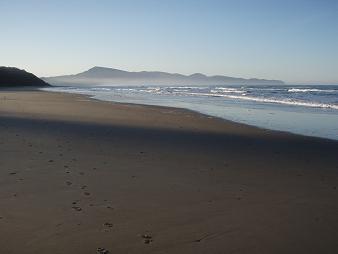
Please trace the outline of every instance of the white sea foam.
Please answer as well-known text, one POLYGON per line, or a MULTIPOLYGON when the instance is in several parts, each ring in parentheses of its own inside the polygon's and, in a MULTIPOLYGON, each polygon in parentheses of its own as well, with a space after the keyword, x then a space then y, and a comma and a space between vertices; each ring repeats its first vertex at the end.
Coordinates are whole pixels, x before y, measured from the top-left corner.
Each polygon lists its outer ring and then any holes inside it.
POLYGON ((220 93, 236 93, 241 94, 245 92, 246 91, 242 89, 230 88, 220 87, 216 87, 216 88, 211 90, 211 92, 220 93))
POLYGON ((202 96, 220 97, 224 97, 234 99, 246 100, 251 101, 267 103, 274 103, 287 105, 302 106, 307 107, 324 108, 337 109, 338 111, 338 105, 334 104, 330 104, 313 102, 308 102, 296 100, 288 99, 283 99, 263 98, 248 96, 244 95, 246 94, 240 95, 221 94, 209 93, 188 93, 189 95, 202 96))
POLYGON ((300 93, 313 92, 318 92, 329 93, 338 92, 337 90, 320 89, 306 89, 294 88, 290 88, 292 89, 288 89, 288 92, 300 93))
POLYGON ((96 91, 111 91, 112 89, 111 88, 99 87, 94 87, 96 88, 91 88, 91 90, 96 91))

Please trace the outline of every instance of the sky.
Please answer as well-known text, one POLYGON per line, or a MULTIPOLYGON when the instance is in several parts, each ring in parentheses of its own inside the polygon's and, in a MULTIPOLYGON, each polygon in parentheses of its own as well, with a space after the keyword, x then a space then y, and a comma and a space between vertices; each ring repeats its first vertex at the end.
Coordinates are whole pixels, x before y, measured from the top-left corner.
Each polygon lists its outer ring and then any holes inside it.
POLYGON ((0 0, 0 66, 15 66, 34 73, 39 76, 50 76, 79 73, 94 66, 102 66, 132 71, 163 71, 182 74, 203 73, 209 75, 217 74, 237 77, 277 79, 292 83, 338 83, 338 0, 169 0, 165 1, 159 0, 99 0, 88 1, 62 0, 54 1, 42 0, 0 0))

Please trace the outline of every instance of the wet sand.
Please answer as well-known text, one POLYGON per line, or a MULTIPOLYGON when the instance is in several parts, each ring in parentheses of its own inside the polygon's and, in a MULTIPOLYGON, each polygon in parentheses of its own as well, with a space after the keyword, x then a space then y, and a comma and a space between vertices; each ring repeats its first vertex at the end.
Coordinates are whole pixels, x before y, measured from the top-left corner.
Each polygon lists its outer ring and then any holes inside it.
POLYGON ((317 253, 338 253, 338 142, 260 129, 217 119, 181 109, 100 102, 78 95, 32 91, 4 91, 0 92, 0 253, 50 253, 105 253, 105 249, 112 253, 317 253))

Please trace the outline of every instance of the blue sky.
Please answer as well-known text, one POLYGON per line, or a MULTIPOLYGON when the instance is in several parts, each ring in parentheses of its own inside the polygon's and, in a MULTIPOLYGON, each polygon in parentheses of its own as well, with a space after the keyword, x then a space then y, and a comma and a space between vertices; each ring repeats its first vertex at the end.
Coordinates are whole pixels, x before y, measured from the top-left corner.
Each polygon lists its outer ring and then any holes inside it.
POLYGON ((41 76, 77 73, 94 66, 103 66, 124 69, 132 71, 147 70, 156 70, 188 74, 199 72, 211 75, 220 74, 238 77, 253 77, 285 80, 286 82, 338 83, 338 1, 334 0, 226 0, 222 1, 212 0, 162 0, 84 1, 61 0, 55 1, 33 1, 0 0, 0 65, 20 67, 41 76))

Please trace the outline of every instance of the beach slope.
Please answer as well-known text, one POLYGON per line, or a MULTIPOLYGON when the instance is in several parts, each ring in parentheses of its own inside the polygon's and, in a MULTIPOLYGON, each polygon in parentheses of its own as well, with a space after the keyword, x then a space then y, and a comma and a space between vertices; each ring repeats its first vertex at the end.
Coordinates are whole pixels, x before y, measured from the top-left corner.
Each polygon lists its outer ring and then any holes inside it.
POLYGON ((8 91, 0 91, 0 253, 14 254, 59 253, 112 253, 190 253, 338 253, 338 142, 260 129, 226 121, 179 109, 103 102, 92 100, 85 96, 37 91, 8 91))

